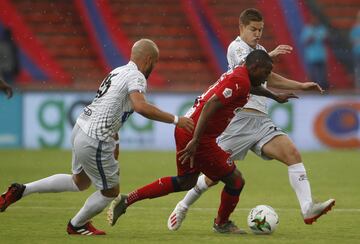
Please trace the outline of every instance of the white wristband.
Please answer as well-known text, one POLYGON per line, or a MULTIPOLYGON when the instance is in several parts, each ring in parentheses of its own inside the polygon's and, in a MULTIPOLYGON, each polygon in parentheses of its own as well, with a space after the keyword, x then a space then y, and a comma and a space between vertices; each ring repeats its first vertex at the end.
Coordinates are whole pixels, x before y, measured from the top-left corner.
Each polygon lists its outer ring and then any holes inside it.
POLYGON ((179 121, 179 117, 176 115, 174 115, 174 119, 173 124, 177 125, 179 121))
POLYGON ((115 144, 119 144, 119 140, 117 140, 116 139, 115 144))

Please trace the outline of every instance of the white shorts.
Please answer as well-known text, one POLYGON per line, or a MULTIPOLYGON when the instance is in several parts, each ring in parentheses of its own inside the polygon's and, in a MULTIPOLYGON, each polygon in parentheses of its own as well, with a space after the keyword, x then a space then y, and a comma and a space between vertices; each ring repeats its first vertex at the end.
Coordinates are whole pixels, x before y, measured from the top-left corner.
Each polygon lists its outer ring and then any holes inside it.
POLYGON ((73 129, 71 138, 72 146, 72 174, 79 174, 83 169, 87 175, 88 175, 95 187, 99 190, 111 189, 119 184, 119 167, 117 162, 114 157, 115 142, 106 142, 97 140, 90 137, 76 124, 73 129))
POLYGON ((225 151, 231 153, 231 160, 243 160, 247 154, 248 150, 252 150, 255 154, 262 158, 266 160, 270 160, 272 159, 262 154, 262 147, 273 138, 280 135, 287 135, 280 128, 276 127, 272 120, 265 114, 262 114, 245 111, 239 111, 236 116, 232 119, 230 123, 225 130, 217 139, 218 145, 225 151))

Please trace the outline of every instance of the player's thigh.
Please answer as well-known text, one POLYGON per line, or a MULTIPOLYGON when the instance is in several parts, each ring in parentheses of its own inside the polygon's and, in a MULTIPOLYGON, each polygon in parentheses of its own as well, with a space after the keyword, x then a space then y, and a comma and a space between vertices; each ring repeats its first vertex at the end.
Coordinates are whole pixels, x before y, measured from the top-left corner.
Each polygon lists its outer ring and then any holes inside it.
POLYGON ((205 146, 198 148, 198 152, 195 157, 195 164, 200 171, 213 181, 218 181, 223 178, 231 174, 234 170, 236 168, 234 162, 230 157, 230 154, 224 151, 217 145, 215 141, 214 142, 205 146))
POLYGON ((284 135, 279 135, 272 138, 272 139, 262 146, 262 153, 268 157, 271 158, 275 159, 287 165, 290 165, 298 163, 302 161, 301 156, 295 145, 288 136, 283 134, 284 135))
POLYGON ((257 139, 256 133, 259 133, 259 126, 261 123, 261 119, 266 116, 260 116, 256 114, 247 112, 238 112, 236 116, 232 119, 230 123, 223 133, 217 138, 217 142, 220 147, 225 151, 231 154, 231 158, 234 160, 243 160, 245 157, 249 149, 256 143, 257 139))
POLYGON ((110 189, 116 187, 119 183, 119 169, 118 162, 115 160, 113 152, 115 148, 115 144, 111 142, 107 142, 99 141, 89 137, 85 133, 81 132, 75 138, 74 142, 73 151, 73 174, 78 174, 80 170, 84 170, 86 174, 90 179, 97 189, 101 190, 105 190, 110 189))
POLYGON ((80 191, 81 191, 85 190, 89 188, 91 184, 91 181, 87 174, 86 174, 84 170, 81 170, 79 173, 75 174, 73 174, 73 180, 74 182, 77 186, 80 191))

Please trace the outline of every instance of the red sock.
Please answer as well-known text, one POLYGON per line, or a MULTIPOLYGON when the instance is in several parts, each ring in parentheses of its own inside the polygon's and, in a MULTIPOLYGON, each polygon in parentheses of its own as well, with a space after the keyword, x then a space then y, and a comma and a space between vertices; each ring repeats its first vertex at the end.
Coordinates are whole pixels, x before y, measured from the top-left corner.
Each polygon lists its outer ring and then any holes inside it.
POLYGON ((231 195, 224 190, 223 188, 221 196, 221 201, 220 206, 218 211, 218 215, 215 221, 216 224, 221 225, 227 222, 229 219, 230 214, 234 211, 235 207, 236 207, 239 200, 239 195, 231 195))
POLYGON ((130 193, 129 193, 127 201, 127 205, 129 206, 134 203, 141 200, 149 198, 155 198, 163 196, 168 194, 174 192, 174 188, 172 180, 172 177, 163 177, 149 184, 130 193))

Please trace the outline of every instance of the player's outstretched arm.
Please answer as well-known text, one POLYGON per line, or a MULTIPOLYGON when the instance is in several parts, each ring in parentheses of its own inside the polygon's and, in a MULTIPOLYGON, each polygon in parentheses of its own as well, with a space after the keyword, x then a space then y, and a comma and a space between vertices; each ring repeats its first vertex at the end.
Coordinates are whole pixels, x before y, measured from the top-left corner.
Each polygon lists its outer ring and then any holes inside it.
POLYGON ((289 99, 294 98, 299 98, 293 93, 274 93, 271 91, 267 89, 262 86, 255 86, 257 87, 251 86, 251 90, 250 92, 255 95, 268 97, 280 103, 284 103, 288 102, 289 99))
POLYGON ((134 111, 149 119, 167 123, 172 123, 191 132, 192 132, 193 128, 194 128, 194 124, 192 119, 184 117, 179 117, 163 111, 158 108, 155 106, 147 102, 144 94, 139 92, 134 92, 130 93, 130 99, 132 103, 134 111))
POLYGON ((6 94, 8 99, 12 97, 13 96, 13 92, 12 87, 0 78, 0 90, 1 90, 6 94))
POLYGON ((276 73, 272 72, 268 77, 267 83, 268 87, 276 88, 279 89, 292 90, 313 91, 318 92, 322 94, 324 91, 317 83, 313 82, 301 82, 289 79, 286 78, 276 73))

